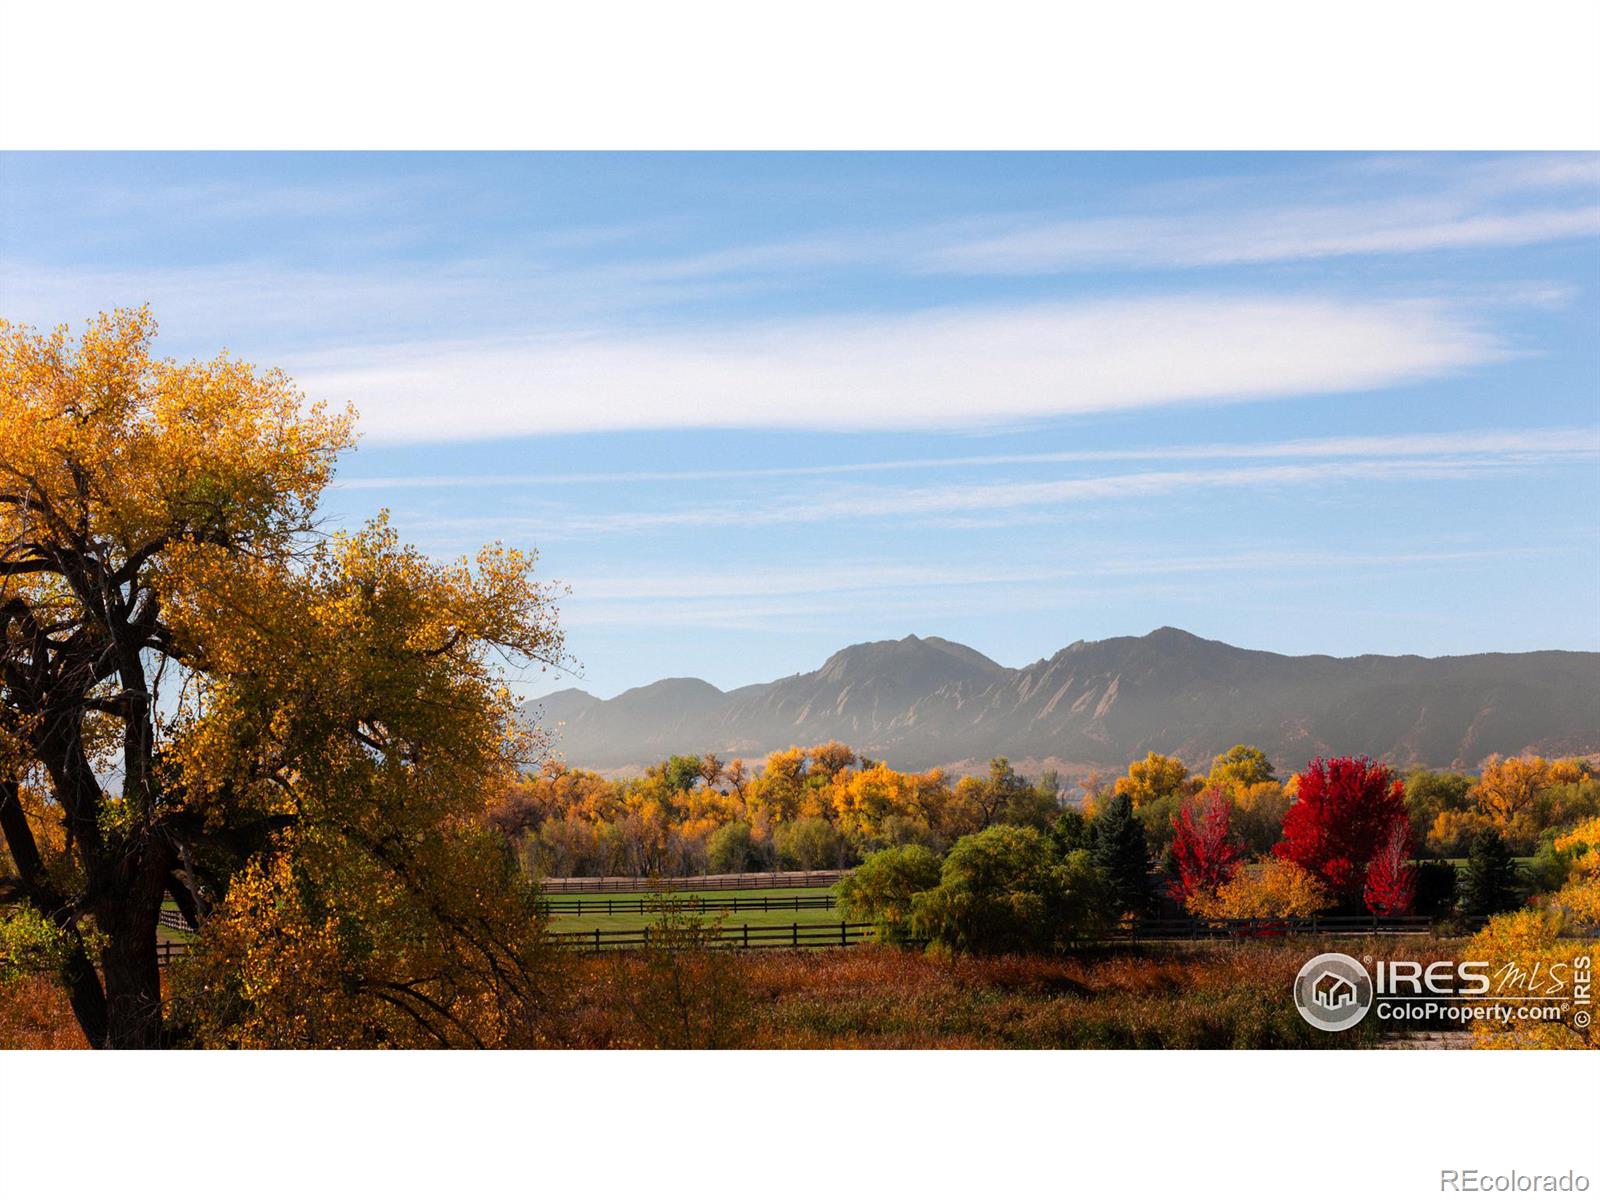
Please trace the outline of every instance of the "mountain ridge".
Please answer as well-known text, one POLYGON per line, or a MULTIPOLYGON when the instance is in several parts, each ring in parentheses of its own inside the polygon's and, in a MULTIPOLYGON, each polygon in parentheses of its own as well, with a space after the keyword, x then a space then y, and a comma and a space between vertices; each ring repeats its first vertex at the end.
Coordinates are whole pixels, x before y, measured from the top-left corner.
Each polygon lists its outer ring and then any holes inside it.
POLYGON ((1021 668, 1004 667, 971 648, 939 637, 912 637, 846 645, 815 670, 725 691, 694 677, 665 678, 604 700, 576 688, 563 689, 525 705, 554 737, 554 751, 572 765, 608 771, 636 768, 676 752, 758 759, 773 750, 836 739, 903 769, 964 768, 1004 753, 1016 762, 1079 769, 1113 769, 1151 750, 1177 754, 1196 768, 1239 741, 1260 746, 1285 770, 1320 754, 1363 753, 1401 765, 1471 768, 1490 753, 1586 754, 1600 752, 1600 653, 1556 650, 1425 657, 1420 655, 1298 656, 1242 648, 1165 625, 1142 636, 1076 642, 1021 668))

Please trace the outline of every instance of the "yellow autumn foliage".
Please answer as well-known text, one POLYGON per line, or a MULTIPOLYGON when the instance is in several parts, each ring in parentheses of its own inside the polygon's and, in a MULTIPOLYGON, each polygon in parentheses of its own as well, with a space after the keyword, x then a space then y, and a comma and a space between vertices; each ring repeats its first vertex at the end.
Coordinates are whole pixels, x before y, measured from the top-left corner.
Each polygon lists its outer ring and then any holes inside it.
POLYGON ((1167 797, 1181 798, 1198 794, 1205 782, 1203 778, 1191 775, 1186 766, 1178 759, 1152 752, 1143 759, 1130 763, 1126 774, 1115 781, 1113 788, 1116 794, 1127 796, 1136 810, 1145 805, 1167 797))
MULTIPOLYGON (((1491 977, 1511 965, 1531 974, 1536 964, 1548 978, 1552 963, 1566 963, 1566 990, 1552 997, 1531 996, 1530 1001, 1570 996, 1570 981, 1574 960, 1585 955, 1592 965, 1600 955, 1600 938, 1567 935, 1567 921, 1559 911, 1548 909, 1524 909, 1493 917, 1462 951, 1462 961, 1487 962, 1491 977)), ((1474 1046, 1489 1049, 1594 1049, 1599 1046, 1593 1025, 1581 1027, 1573 1020, 1559 1021, 1514 1017, 1508 1024, 1495 1020, 1474 1022, 1470 1028, 1474 1046)))
POLYGON ((1228 882, 1214 891, 1192 893, 1185 904, 1193 915, 1207 919, 1297 918, 1310 917, 1331 907, 1333 901, 1326 889, 1309 871, 1285 859, 1268 858, 1244 867, 1228 882))
POLYGON ((141 308, 100 316, 76 338, 0 322, 0 666, 0 793, 8 854, 22 901, 57 924, 74 1010, 91 1045, 157 1047, 180 1035, 221 1044, 319 1044, 343 1013, 336 1044, 495 1045, 528 1038, 540 958, 533 898, 487 825, 487 808, 540 746, 519 716, 506 671, 561 658, 554 590, 534 580, 532 556, 494 545, 472 559, 439 564, 402 543, 384 515, 349 535, 319 529, 316 513, 340 452, 352 445, 353 416, 310 403, 281 371, 260 369, 226 355, 184 364, 155 356, 152 314, 141 308), (167 895, 198 917, 202 931, 193 963, 164 988, 155 953, 155 924, 167 895))

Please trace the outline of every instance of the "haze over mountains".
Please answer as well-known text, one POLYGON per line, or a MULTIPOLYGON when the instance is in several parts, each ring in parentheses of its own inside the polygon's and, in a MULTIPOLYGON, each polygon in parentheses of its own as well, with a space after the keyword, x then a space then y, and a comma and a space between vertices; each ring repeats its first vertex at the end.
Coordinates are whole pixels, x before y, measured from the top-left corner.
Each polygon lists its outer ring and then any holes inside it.
POLYGON ((576 688, 556 692, 527 706, 555 736, 555 752, 573 766, 610 771, 635 768, 677 752, 758 759, 771 750, 837 739, 901 769, 971 769, 1001 753, 1026 767, 1118 768, 1149 751, 1178 755, 1195 768, 1239 741, 1260 746, 1282 769, 1291 770, 1318 754, 1367 754, 1403 766, 1474 768, 1489 753, 1587 754, 1600 751, 1600 653, 1554 651, 1427 658, 1415 656, 1290 656, 1238 648, 1167 627, 1142 636, 1075 643, 1022 669, 1006 668, 968 647, 933 636, 857 644, 839 651, 815 671, 724 692, 701 679, 668 678, 603 701, 576 688))

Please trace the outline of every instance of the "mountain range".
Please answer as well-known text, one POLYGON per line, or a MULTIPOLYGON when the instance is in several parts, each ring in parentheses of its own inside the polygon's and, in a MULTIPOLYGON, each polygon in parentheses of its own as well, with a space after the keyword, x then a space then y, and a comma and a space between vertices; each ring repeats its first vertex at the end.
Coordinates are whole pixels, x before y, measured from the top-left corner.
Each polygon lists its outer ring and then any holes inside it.
POLYGON ((1026 769, 1116 769, 1152 750, 1178 756, 1197 769, 1237 742, 1257 745, 1285 771, 1323 754, 1366 754, 1402 766, 1473 768, 1490 753, 1592 754, 1600 751, 1600 653, 1553 651, 1452 656, 1291 656, 1239 648, 1165 626, 1144 636, 1077 642, 1026 667, 1006 668, 967 646, 932 636, 856 644, 836 652, 817 670, 725 692, 695 677, 664 679, 603 700, 575 688, 552 693, 526 706, 570 765, 618 774, 678 752, 758 760, 772 750, 836 739, 900 769, 976 770, 997 754, 1026 769))

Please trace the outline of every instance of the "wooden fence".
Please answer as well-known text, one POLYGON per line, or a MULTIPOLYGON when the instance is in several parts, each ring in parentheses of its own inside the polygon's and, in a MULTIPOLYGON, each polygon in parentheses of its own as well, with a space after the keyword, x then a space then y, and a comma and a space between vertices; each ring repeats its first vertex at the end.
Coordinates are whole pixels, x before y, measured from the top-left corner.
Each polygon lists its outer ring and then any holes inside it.
MULTIPOLYGON (((1078 939, 1075 944, 1081 947, 1120 943, 1306 937, 1333 938, 1426 935, 1432 931, 1432 918, 1351 916, 1296 919, 1258 919, 1209 921, 1192 918, 1142 921, 1078 939)), ((749 949, 842 946, 873 939, 872 923, 793 924, 785 926, 723 925, 696 935, 665 935, 648 929, 565 931, 548 935, 558 944, 581 950, 611 950, 650 945, 652 937, 674 936, 689 945, 726 946, 749 949)))
POLYGON ((1333 937, 1426 935, 1433 931, 1433 918, 1422 916, 1381 917, 1373 915, 1317 916, 1305 918, 1259 918, 1224 920, 1210 920, 1192 917, 1141 920, 1130 925, 1117 927, 1106 935, 1105 940, 1138 942, 1172 940, 1198 940, 1303 936, 1333 937))
POLYGON ((701 913, 777 912, 835 909, 838 899, 832 894, 808 896, 711 898, 700 896, 675 896, 668 894, 662 897, 544 898, 539 903, 540 910, 550 915, 565 914, 619 915, 657 913, 666 908, 679 912, 701 913))
MULTIPOLYGON (((1303 937, 1333 938, 1422 935, 1430 934, 1433 922, 1426 917, 1347 916, 1294 919, 1260 919, 1215 921, 1186 918, 1146 920, 1078 940, 1081 948, 1118 943, 1166 942, 1303 937)), ((797 921, 785 926, 724 925, 697 931, 665 931, 648 927, 554 932, 547 935, 554 944, 581 951, 627 950, 646 947, 664 940, 680 948, 790 949, 852 946, 875 938, 875 927, 869 922, 801 923, 797 921)), ((166 966, 189 951, 190 942, 158 943, 158 964, 166 966)))
POLYGON ((849 873, 842 870, 770 872, 667 877, 578 877, 546 878, 539 883, 546 895, 584 893, 676 891, 706 891, 820 887, 832 885, 849 873))
POLYGON ((802 924, 797 922, 786 926, 724 926, 688 933, 674 931, 667 933, 647 927, 633 929, 580 931, 549 934, 551 940, 570 949, 594 951, 643 948, 660 943, 664 937, 672 948, 796 949, 850 946, 875 937, 875 926, 870 923, 802 924))
POLYGON ((189 923, 180 911, 163 907, 158 913, 158 924, 163 927, 182 932, 195 932, 195 927, 189 923))

